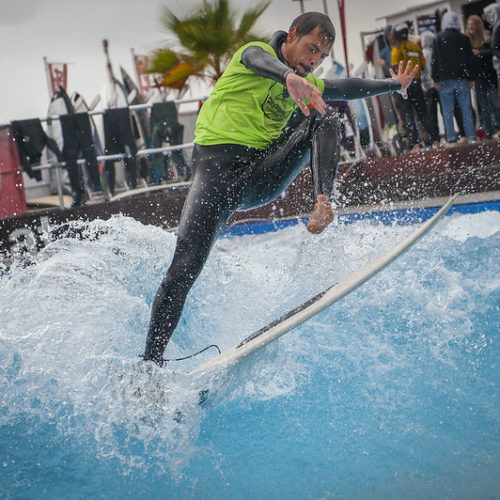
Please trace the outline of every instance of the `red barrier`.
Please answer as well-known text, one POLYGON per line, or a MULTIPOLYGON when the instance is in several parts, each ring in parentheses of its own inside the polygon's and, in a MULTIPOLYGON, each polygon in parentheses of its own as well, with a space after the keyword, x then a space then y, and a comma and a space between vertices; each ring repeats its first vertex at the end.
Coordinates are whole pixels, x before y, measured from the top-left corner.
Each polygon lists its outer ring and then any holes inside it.
POLYGON ((13 140, 13 134, 10 126, 0 127, 0 218, 23 214, 27 211, 23 180, 22 169, 17 148, 13 140))

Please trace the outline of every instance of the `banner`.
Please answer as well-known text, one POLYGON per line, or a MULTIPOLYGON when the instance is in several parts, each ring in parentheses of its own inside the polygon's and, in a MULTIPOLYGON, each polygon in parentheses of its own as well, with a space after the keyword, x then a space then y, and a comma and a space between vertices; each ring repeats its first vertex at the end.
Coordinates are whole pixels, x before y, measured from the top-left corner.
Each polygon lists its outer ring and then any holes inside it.
POLYGON ((152 75, 146 73, 148 66, 148 56, 133 54, 133 60, 135 68, 140 94, 144 98, 149 91, 151 86, 152 79, 152 75))
POLYGON ((341 24, 343 43, 344 52, 346 69, 346 74, 348 78, 350 76, 349 67, 348 57, 347 44, 346 32, 345 21, 345 15, 344 0, 338 0, 340 18, 341 24))
POLYGON ((48 76, 48 80, 49 88, 50 95, 53 95, 61 87, 65 90, 67 90, 67 63, 48 63, 46 60, 46 68, 48 76))

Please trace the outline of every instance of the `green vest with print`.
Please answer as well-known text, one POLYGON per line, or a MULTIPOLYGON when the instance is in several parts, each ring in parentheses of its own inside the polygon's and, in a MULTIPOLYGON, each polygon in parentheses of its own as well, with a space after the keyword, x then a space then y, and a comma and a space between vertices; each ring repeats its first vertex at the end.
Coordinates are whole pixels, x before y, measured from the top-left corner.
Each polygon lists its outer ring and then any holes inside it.
MULTIPOLYGON (((280 136, 281 131, 298 105, 289 96, 285 86, 271 79, 260 76, 249 69, 241 62, 241 54, 246 47, 253 45, 260 47, 275 57, 278 57, 270 45, 260 42, 252 42, 237 50, 223 74, 219 79, 209 97, 203 105, 197 118, 194 142, 199 145, 238 144, 260 149, 265 149, 280 136)), ((310 74, 305 78, 323 92, 324 88, 324 81, 310 74)))

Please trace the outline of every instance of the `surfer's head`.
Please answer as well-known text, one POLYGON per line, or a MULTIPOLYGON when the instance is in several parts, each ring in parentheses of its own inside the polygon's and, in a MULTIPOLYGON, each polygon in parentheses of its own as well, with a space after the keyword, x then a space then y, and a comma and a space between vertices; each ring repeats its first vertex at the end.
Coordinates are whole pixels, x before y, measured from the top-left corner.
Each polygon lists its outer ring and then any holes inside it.
POLYGON ((329 17, 324 14, 317 12, 309 12, 299 16, 292 22, 286 41, 282 47, 283 54, 287 61, 289 66, 300 76, 305 76, 313 71, 317 68, 328 54, 333 44, 335 37, 335 29, 329 17))

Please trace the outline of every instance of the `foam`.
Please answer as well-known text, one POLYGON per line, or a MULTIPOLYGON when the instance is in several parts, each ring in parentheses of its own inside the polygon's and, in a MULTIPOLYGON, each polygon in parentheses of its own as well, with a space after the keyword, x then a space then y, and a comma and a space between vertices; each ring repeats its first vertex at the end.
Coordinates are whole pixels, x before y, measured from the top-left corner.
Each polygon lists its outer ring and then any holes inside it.
MULTIPOLYGON (((121 216, 88 224, 73 222, 73 229, 83 230, 87 239, 67 238, 51 242, 26 265, 16 264, 0 280, 0 404, 4 421, 12 424, 31 417, 56 425, 61 436, 80 437, 100 458, 115 458, 126 468, 162 467, 179 476, 199 450, 197 443, 205 412, 199 404, 199 391, 209 387, 213 395, 208 411, 222 401, 245 399, 265 401, 292 395, 304 382, 319 373, 358 385, 365 401, 382 408, 390 403, 390 395, 376 390, 380 382, 401 375, 421 356, 452 364, 457 361, 450 345, 463 344, 476 333, 468 316, 479 306, 470 295, 478 286, 473 275, 464 275, 458 268, 468 259, 461 245, 475 238, 486 239, 499 234, 500 213, 486 212, 479 214, 450 216, 417 246, 371 282, 332 308, 244 362, 236 369, 209 380, 178 377, 174 370, 188 370, 202 361, 202 357, 162 369, 138 360, 144 345, 151 305, 157 288, 173 256, 175 235, 121 216), (402 314, 397 320, 390 313, 396 308, 402 314), (362 379, 356 381, 352 373, 363 373, 362 379)), ((225 349, 368 262, 371 258, 402 240, 414 228, 401 226, 388 227, 363 221, 348 226, 333 225, 319 237, 311 236, 302 225, 263 235, 219 239, 188 299, 183 318, 168 348, 168 357, 183 356, 214 342, 225 349)), ((498 279, 486 278, 480 286, 498 291, 498 279)))

